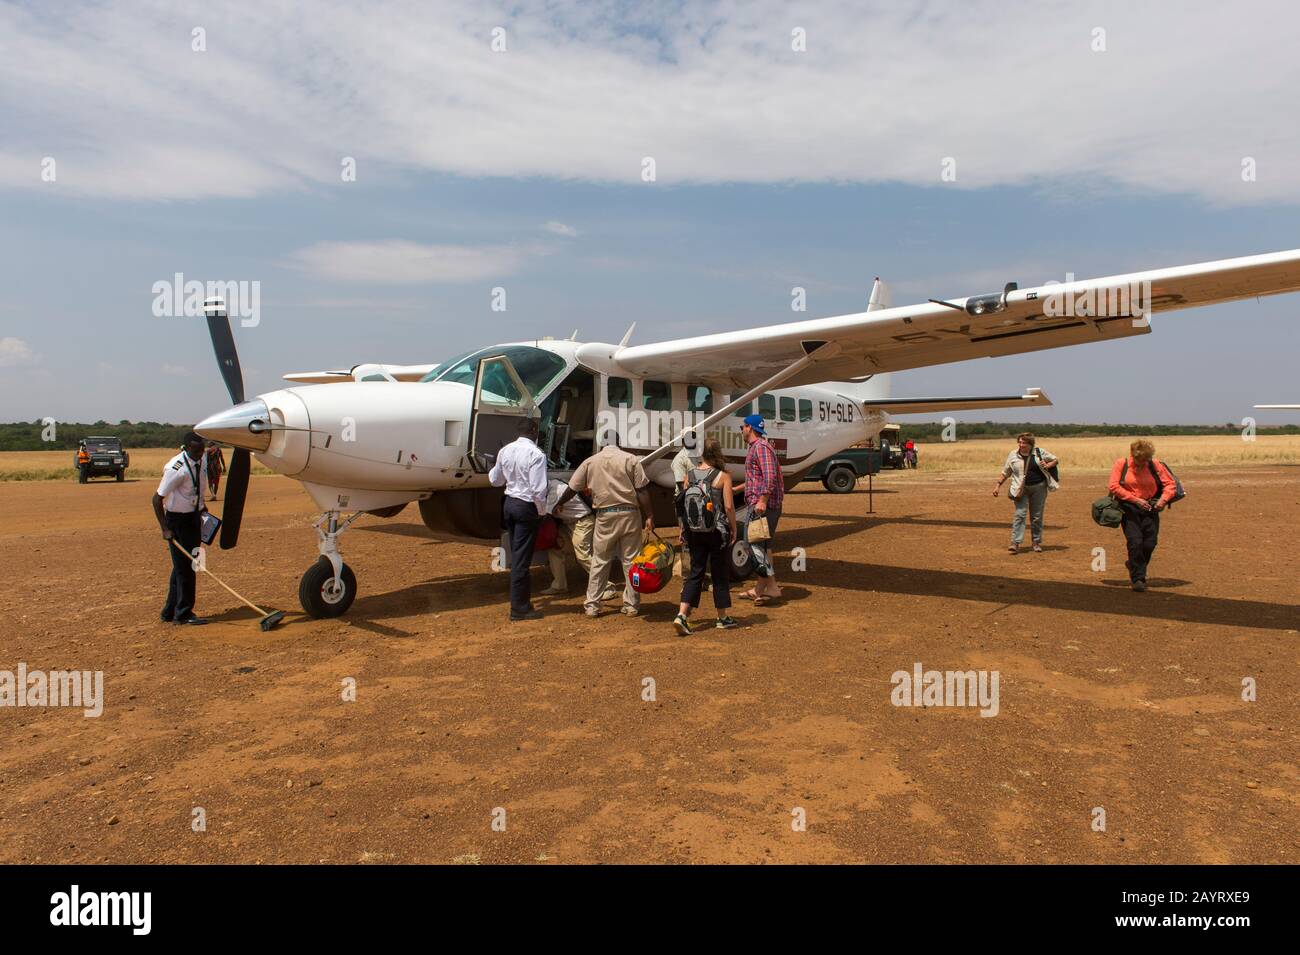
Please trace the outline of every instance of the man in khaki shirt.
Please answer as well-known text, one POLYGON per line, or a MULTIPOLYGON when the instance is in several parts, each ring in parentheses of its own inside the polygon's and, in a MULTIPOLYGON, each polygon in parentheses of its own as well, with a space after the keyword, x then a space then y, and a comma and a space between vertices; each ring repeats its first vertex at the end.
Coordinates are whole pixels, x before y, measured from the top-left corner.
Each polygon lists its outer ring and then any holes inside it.
MULTIPOLYGON (((652 504, 649 493, 649 482, 639 459, 617 447, 617 433, 607 432, 601 435, 601 450, 581 463, 570 479, 569 486, 558 499, 557 510, 578 492, 590 489, 595 513, 590 574, 584 607, 587 617, 597 617, 600 611, 600 600, 609 579, 612 561, 616 558, 621 560, 625 575, 653 527, 652 504)), ((625 580, 622 613, 634 617, 639 611, 640 594, 625 580)))

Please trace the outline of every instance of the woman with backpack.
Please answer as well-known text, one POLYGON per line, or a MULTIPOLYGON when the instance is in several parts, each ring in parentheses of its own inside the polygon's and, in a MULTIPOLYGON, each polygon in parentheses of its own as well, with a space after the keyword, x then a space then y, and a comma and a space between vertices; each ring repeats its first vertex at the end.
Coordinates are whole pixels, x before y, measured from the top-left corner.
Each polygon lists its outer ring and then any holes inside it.
POLYGON ((1128 557, 1126 563, 1133 591, 1144 592, 1147 588, 1146 581, 1148 565, 1157 544, 1160 518, 1159 514, 1174 498, 1178 489, 1176 480, 1165 465, 1154 458, 1154 447, 1151 441, 1140 439, 1131 443, 1129 456, 1114 461, 1108 488, 1120 507, 1123 515, 1121 525, 1126 538, 1128 557))
POLYGON ((723 453, 718 440, 712 438, 705 440, 700 468, 689 468, 681 498, 681 512, 684 538, 690 552, 690 573, 685 579, 678 613, 673 623, 681 637, 692 634, 688 616, 699 604, 705 572, 710 571, 713 600, 718 616, 716 628, 731 629, 738 625, 728 612, 731 605, 728 550, 729 543, 737 537, 732 477, 727 472, 723 453))
POLYGON ((1048 493, 1058 488, 1059 460, 1052 454, 1036 447, 1036 437, 1028 431, 1017 436, 1017 449, 1009 454, 993 492, 994 497, 999 496, 1003 483, 1010 479, 1009 497, 1016 503, 1012 526, 1012 539, 1007 551, 1014 554, 1019 552, 1023 539, 1027 514, 1031 525, 1031 539, 1033 551, 1041 553, 1044 511, 1048 493))

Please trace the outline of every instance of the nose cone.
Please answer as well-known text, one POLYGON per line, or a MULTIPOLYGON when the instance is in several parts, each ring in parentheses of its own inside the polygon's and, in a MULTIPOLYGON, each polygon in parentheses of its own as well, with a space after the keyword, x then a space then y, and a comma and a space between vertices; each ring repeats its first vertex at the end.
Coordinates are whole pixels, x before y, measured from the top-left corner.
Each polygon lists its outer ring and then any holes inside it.
POLYGON ((204 438, 255 452, 265 452, 271 443, 270 418, 267 406, 261 399, 253 399, 236 405, 224 411, 206 418, 195 426, 195 431, 204 438))

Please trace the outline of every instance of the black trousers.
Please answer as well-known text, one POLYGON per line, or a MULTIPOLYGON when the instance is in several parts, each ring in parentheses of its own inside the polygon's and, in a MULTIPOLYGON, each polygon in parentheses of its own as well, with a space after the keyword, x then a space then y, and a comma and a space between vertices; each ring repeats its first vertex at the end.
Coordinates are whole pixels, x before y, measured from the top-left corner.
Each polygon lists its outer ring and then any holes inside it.
POLYGON ((200 544, 200 514, 196 511, 188 513, 165 512, 166 525, 186 553, 182 555, 170 541, 165 542, 171 559, 172 571, 169 582, 167 599, 161 614, 164 619, 180 621, 193 617, 196 594, 196 575, 191 556, 200 544))
POLYGON ((512 614, 524 614, 532 611, 530 567, 535 547, 540 521, 539 515, 535 504, 506 496, 503 507, 506 528, 511 552, 510 606, 512 614))
POLYGON ((1123 516, 1121 525, 1126 538, 1128 555, 1126 564, 1132 582, 1146 581, 1148 564, 1157 545, 1159 529, 1159 512, 1144 511, 1126 503, 1122 505, 1123 516))
POLYGON ((694 608, 698 608, 702 591, 706 569, 711 575, 713 602, 717 610, 724 611, 731 606, 728 554, 722 533, 715 531, 706 534, 684 531, 690 555, 690 571, 685 580, 681 600, 694 608))

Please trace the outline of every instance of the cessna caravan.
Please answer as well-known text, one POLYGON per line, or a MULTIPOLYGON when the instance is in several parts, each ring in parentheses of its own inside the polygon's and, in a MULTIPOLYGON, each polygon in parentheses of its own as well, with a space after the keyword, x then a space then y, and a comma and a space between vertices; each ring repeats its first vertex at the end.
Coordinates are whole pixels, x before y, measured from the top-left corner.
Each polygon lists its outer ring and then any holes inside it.
POLYGON ((363 514, 389 519, 414 501, 426 526, 437 535, 498 539, 502 490, 490 486, 487 473, 500 447, 516 438, 521 417, 536 417, 551 476, 566 479, 583 459, 611 440, 642 458, 651 481, 656 523, 674 525, 670 452, 701 435, 718 438, 737 477, 744 467, 739 422, 755 408, 763 416, 790 485, 825 457, 878 434, 889 414, 1048 405, 1038 388, 1017 396, 891 399, 889 373, 920 367, 1149 334, 1154 313, 1300 290, 1300 250, 1296 250, 1025 289, 1009 282, 1001 292, 892 308, 878 279, 865 312, 648 344, 630 345, 631 328, 618 345, 549 339, 494 345, 431 365, 362 364, 346 370, 288 374, 297 385, 246 399, 233 336, 222 302, 211 299, 204 308, 218 364, 234 406, 195 425, 200 435, 233 446, 220 547, 237 545, 252 455, 268 469, 300 481, 322 512, 315 523, 320 556, 300 581, 300 601, 310 615, 329 618, 345 613, 357 594, 356 574, 342 560, 337 539, 363 514))

